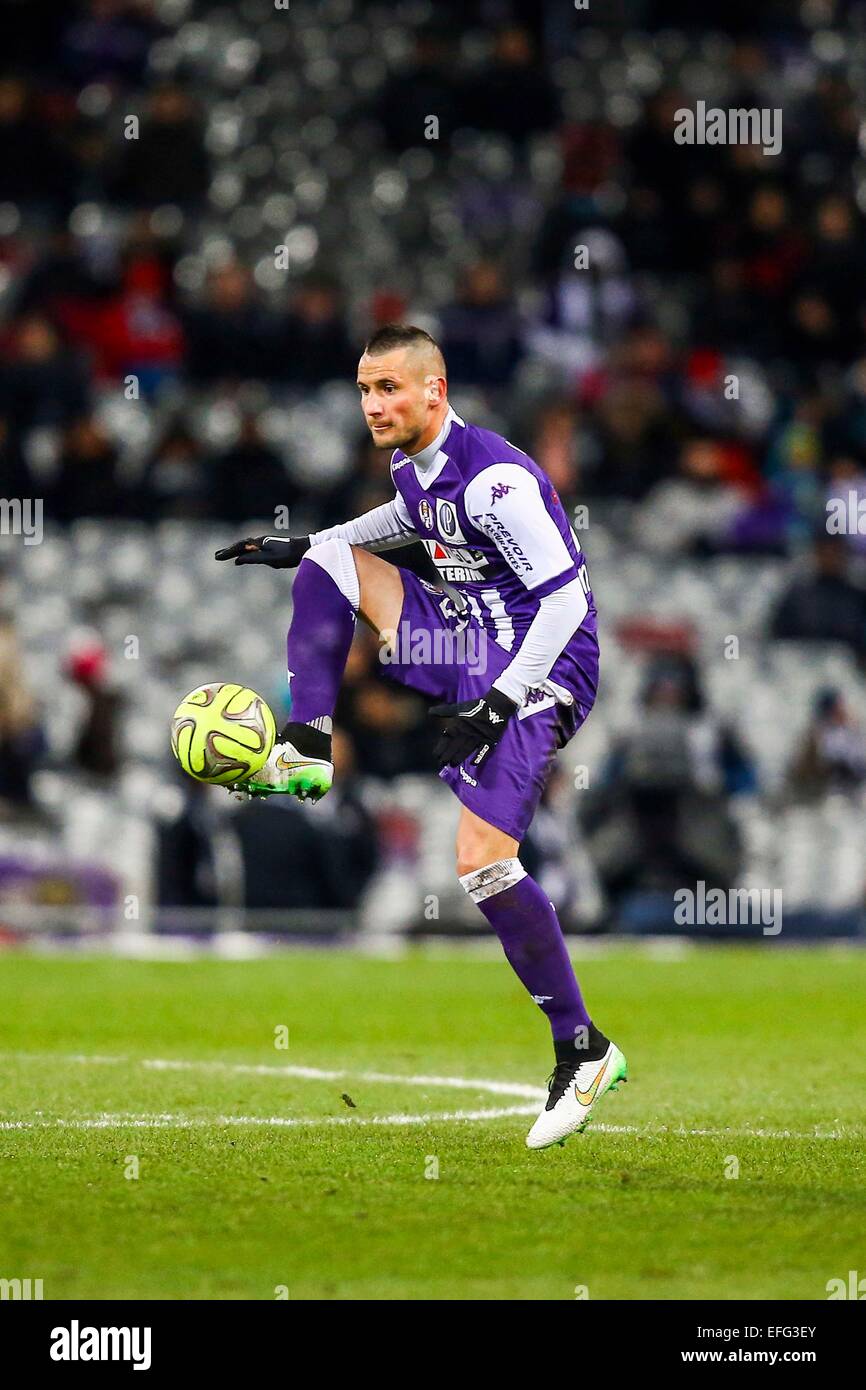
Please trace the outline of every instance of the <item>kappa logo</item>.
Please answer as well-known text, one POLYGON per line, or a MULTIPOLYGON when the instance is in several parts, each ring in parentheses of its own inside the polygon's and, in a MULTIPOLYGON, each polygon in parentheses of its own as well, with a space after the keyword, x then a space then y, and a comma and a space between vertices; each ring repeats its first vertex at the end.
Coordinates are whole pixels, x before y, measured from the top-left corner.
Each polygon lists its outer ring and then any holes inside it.
POLYGON ((540 1006, 545 1002, 552 1001, 553 996, 541 995, 532 995, 532 1000, 540 1006))
POLYGON ((433 511, 428 500, 424 497, 419 504, 419 514, 424 526, 432 531, 434 523, 433 511))
POLYGON ((547 693, 541 689, 529 692, 523 705, 517 712, 517 719, 521 721, 555 707, 557 698, 551 693, 547 693))
POLYGON ((514 485, 497 483, 492 486, 491 495, 491 504, 496 501, 500 500, 512 491, 516 490, 514 485))
POLYGON ((459 772, 462 779, 473 787, 477 787, 477 780, 472 777, 466 772, 462 766, 459 766, 459 772))
POLYGON ((488 720, 493 724, 500 724, 503 722, 503 718, 496 713, 492 708, 488 708, 488 720))

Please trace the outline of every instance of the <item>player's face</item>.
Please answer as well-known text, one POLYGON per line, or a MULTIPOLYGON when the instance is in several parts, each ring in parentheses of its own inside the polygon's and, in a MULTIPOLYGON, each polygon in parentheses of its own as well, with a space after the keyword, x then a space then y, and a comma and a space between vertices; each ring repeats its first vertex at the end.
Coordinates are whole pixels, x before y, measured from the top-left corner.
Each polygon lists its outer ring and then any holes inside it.
POLYGON ((415 449, 428 424, 430 405, 425 388, 424 360, 404 348, 375 356, 364 355, 360 360, 357 376, 363 412, 374 443, 377 447, 391 449, 400 448, 409 454, 415 449))

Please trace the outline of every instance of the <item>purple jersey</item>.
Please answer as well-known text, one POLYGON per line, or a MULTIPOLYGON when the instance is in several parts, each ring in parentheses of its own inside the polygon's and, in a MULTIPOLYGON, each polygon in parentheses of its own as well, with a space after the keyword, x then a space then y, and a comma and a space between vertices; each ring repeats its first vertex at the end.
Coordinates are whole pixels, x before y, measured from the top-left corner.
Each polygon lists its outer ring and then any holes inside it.
POLYGON ((554 487, 535 461, 500 436, 451 416, 450 428, 433 459, 421 470, 399 449, 392 456, 391 471, 402 518, 418 533, 443 581, 463 596, 471 611, 493 641, 513 655, 517 653, 543 597, 578 579, 589 609, 564 650, 590 675, 597 670, 598 653, 596 612, 582 550, 554 487))

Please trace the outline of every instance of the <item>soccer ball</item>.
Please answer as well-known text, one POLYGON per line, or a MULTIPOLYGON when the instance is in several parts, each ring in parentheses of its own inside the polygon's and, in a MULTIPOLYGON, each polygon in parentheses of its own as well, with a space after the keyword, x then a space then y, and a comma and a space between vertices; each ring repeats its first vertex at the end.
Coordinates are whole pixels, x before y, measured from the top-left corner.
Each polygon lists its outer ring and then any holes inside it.
POLYGON ((199 781, 217 784, 229 784, 244 780, 259 771, 269 756, 276 739, 276 728, 273 714, 266 702, 252 690, 237 684, 217 682, 200 686, 188 694, 175 711, 170 726, 172 749, 184 771, 199 781))

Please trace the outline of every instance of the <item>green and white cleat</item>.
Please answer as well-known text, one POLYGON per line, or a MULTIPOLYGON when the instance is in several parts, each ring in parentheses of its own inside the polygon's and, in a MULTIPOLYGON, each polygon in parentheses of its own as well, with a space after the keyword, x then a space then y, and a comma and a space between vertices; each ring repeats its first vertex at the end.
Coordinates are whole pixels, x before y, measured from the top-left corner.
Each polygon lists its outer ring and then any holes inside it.
POLYGON ((566 1138, 583 1130, 589 1121, 595 1106, 607 1091, 616 1090, 620 1082, 627 1082, 627 1061, 615 1044, 609 1043, 605 1054, 596 1060, 577 1063, 571 1060, 558 1063, 550 1080, 548 1101, 526 1137, 526 1146, 531 1149, 543 1149, 557 1143, 564 1144, 566 1138))
POLYGON ((295 724, 283 729, 280 742, 275 744, 267 761, 257 773, 229 787, 232 792, 255 798, 282 795, 294 796, 299 800, 318 801, 332 786, 334 769, 330 756, 330 737, 306 725, 295 724), (298 743, 304 744, 305 752, 298 747, 298 743))

